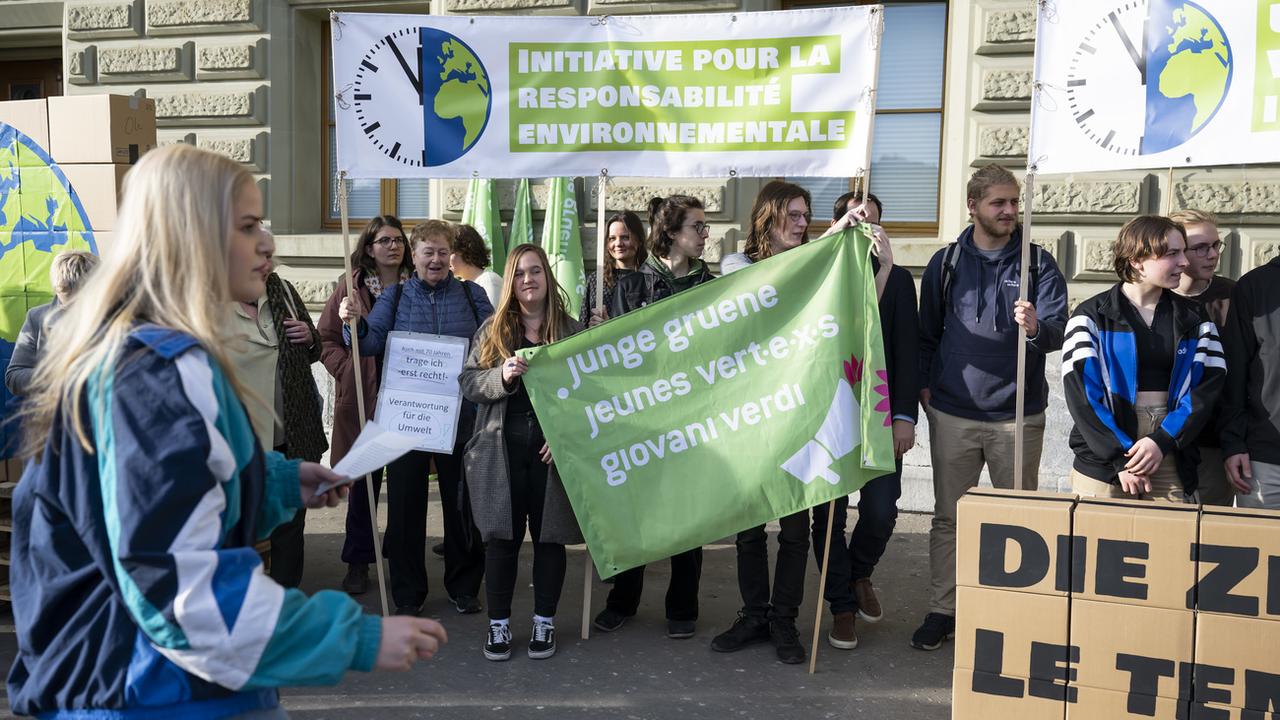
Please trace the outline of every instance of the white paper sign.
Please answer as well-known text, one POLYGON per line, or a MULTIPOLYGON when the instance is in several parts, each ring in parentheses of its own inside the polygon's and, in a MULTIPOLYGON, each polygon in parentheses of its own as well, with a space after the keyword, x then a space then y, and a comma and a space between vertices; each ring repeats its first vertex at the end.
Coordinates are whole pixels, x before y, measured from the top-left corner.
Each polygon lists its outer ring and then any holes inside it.
POLYGON ((382 378, 374 419, 379 426, 391 432, 413 436, 418 439, 417 450, 449 454, 453 452, 461 406, 461 393, 458 379, 468 351, 469 341, 463 338, 401 331, 388 332, 385 348, 382 378))
POLYGON ((395 15, 338 12, 332 21, 337 167, 353 178, 497 178, 610 175, 635 177, 852 176, 868 166, 867 143, 874 111, 875 68, 883 17, 880 5, 723 14, 585 17, 395 15))
POLYGON ((1062 0, 1039 4, 1035 64, 1038 87, 1034 94, 1029 158, 1040 174, 1278 162, 1280 155, 1280 15, 1276 3, 1241 0, 1062 0))

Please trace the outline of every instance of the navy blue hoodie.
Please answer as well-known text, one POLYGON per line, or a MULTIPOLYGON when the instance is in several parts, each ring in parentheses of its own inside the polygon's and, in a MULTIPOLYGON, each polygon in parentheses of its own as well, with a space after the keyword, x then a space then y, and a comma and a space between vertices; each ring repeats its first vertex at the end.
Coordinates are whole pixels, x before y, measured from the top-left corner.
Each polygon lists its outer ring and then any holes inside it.
MULTIPOLYGON (((1018 328, 1013 318, 1013 304, 1018 299, 1022 231, 1016 229, 1009 242, 994 259, 988 259, 974 246, 972 224, 956 239, 961 248, 951 282, 949 303, 942 298, 943 247, 932 257, 922 276, 920 312, 920 376, 924 387, 930 390, 932 407, 944 413, 975 420, 994 421, 1014 419, 1018 328)), ((1036 337, 1028 339, 1026 414, 1041 413, 1047 405, 1048 389, 1045 379, 1045 355, 1061 348, 1066 319, 1066 283, 1051 254, 1042 251, 1038 271, 1033 300, 1039 325, 1036 337)))

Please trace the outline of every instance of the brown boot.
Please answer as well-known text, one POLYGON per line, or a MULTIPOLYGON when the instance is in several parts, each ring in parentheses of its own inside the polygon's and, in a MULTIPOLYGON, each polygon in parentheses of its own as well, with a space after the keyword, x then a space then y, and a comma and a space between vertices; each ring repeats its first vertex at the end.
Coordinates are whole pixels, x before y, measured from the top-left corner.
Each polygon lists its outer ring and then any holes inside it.
POLYGON ((856 648, 858 644, 858 639, 855 628, 856 619, 854 612, 842 612, 834 615, 834 620, 832 629, 828 636, 829 643, 835 648, 845 650, 851 650, 856 648))
POLYGON ((872 624, 879 622, 883 617, 883 610, 869 577, 855 580, 851 583, 851 588, 858 604, 858 616, 863 620, 872 624))

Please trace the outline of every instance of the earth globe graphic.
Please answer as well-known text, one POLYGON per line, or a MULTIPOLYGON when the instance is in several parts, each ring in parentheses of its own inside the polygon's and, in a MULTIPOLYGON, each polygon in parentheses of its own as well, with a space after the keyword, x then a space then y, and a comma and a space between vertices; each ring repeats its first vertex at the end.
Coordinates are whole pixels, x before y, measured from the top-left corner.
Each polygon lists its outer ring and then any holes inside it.
MULTIPOLYGON (((50 272, 54 256, 65 250, 84 250, 96 253, 97 249, 88 217, 82 204, 63 173, 39 144, 12 126, 0 122, 0 373, 7 367, 19 332, 28 310, 53 300, 50 272)), ((6 421, 16 413, 17 401, 0 385, 0 458, 13 454, 17 438, 16 424, 6 421)))
POLYGON ((1144 136, 1140 147, 1143 154, 1156 153, 1174 148, 1186 142, 1207 125, 1222 106, 1228 93, 1233 73, 1233 55, 1231 45, 1220 23, 1200 5, 1182 0, 1152 0, 1149 7, 1146 106, 1144 136))
POLYGON ((437 166, 456 161, 478 141, 488 122, 492 105, 490 83, 486 70, 472 49, 454 35, 435 28, 421 27, 422 57, 422 80, 425 150, 425 165, 437 166))

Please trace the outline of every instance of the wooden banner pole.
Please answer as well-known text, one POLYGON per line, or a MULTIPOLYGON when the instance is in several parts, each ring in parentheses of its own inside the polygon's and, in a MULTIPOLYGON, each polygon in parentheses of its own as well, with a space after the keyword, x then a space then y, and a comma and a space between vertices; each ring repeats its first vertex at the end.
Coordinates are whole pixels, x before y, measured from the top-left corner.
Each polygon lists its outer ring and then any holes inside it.
POLYGON ((827 503, 827 517, 825 537, 826 543, 822 555, 822 559, 816 604, 814 628, 812 640, 812 648, 808 673, 815 674, 822 622, 822 615, 825 602, 824 596, 828 572, 831 560, 830 554, 835 506, 837 500, 833 499, 827 503))
MULTIPOLYGON (((1025 437, 1024 428, 1025 412, 1027 333, 1025 327, 1019 326, 1019 340, 1017 348, 1015 406, 1014 449, 1014 488, 1019 490, 1026 489, 1026 480, 1023 468, 1023 459, 1025 455, 1025 437)), ((1019 298, 1034 303, 1035 299, 1027 297, 1029 272, 1035 172, 1030 168, 1025 177, 1025 191, 1019 282, 1019 298)))
MULTIPOLYGON (((354 310, 349 325, 351 340, 352 362, 357 398, 358 415, 361 428, 365 426, 367 421, 363 390, 359 347, 358 328, 360 305, 354 284, 350 241, 348 207, 348 194, 346 172, 342 170, 339 174, 339 195, 347 295, 354 310)), ((374 488, 371 475, 367 473, 364 477, 369 509, 372 533, 375 550, 374 564, 376 568, 382 608, 384 617, 390 616, 385 575, 382 562, 382 553, 374 488)))
MULTIPOLYGON (((594 301, 594 308, 603 308, 604 294, 603 272, 607 234, 606 220, 607 216, 607 189, 608 179, 607 172, 602 170, 597 182, 597 218, 598 236, 596 252, 596 268, 597 278, 594 301)), ((589 549, 584 547, 584 558, 583 609, 581 627, 581 638, 585 640, 590 636, 592 596, 592 585, 594 570, 589 549)))

